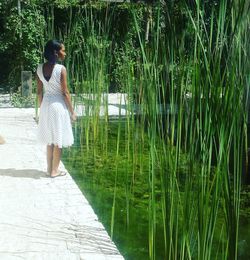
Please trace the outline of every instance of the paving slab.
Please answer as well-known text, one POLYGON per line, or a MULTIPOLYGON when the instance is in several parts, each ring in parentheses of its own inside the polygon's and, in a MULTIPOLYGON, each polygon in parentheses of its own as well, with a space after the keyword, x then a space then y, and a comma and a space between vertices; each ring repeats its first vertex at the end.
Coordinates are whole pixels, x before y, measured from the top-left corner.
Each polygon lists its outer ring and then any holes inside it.
MULTIPOLYGON (((81 259, 86 260, 103 260, 124 259, 111 239, 86 199, 68 172, 66 176, 55 178, 50 178, 46 176, 46 147, 37 143, 36 138, 37 125, 34 119, 34 109, 5 108, 0 108, 0 135, 4 137, 6 143, 0 146, 0 260, 7 260, 25 259, 30 260, 73 260, 77 260, 81 259)), ((60 169, 66 170, 61 162, 60 169)))

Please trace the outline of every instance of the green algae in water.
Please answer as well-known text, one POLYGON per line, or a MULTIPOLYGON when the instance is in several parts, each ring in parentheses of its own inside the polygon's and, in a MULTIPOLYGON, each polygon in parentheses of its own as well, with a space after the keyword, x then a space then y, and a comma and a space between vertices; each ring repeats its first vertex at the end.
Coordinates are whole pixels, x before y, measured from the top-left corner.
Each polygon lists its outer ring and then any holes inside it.
MULTIPOLYGON (((79 128, 75 130, 75 145, 70 149, 64 151, 63 160, 66 167, 92 206, 99 219, 103 224, 111 236, 111 228, 112 208, 114 196, 115 184, 115 177, 117 172, 116 196, 113 239, 125 259, 149 259, 149 198, 150 194, 148 180, 149 149, 146 135, 141 135, 142 128, 135 128, 130 139, 130 143, 128 146, 128 127, 125 121, 117 121, 109 122, 107 126, 104 121, 100 121, 99 134, 103 137, 94 139, 93 134, 89 135, 89 147, 84 140, 86 133, 79 128), (119 126, 120 128, 119 152, 117 154, 117 138, 119 126)), ((161 187, 160 176, 156 180, 156 187, 155 194, 157 202, 156 207, 156 259, 165 259, 163 223, 161 208, 161 187)), ((243 217, 241 220, 242 225, 239 229, 239 259, 249 259, 249 214, 248 216, 249 207, 245 205, 243 217)), ((220 233, 219 229, 223 222, 223 218, 217 222, 218 232, 214 235, 219 242, 220 233)), ((183 157, 183 162, 181 166, 182 175, 181 180, 186 173, 185 157, 183 157)), ((195 259, 196 253, 196 242, 194 238, 192 255, 195 259)), ((184 189, 181 185, 179 189, 184 189)))
MULTIPOLYGON (((117 130, 119 123, 116 120, 108 125, 108 147, 106 155, 103 149, 103 142, 92 143, 94 139, 90 140, 91 144, 88 150, 86 144, 81 142, 78 130, 78 134, 75 138, 75 145, 69 150, 65 150, 63 156, 63 162, 87 199, 92 206, 100 221, 101 221, 110 235, 111 228, 111 218, 114 193, 114 188, 116 169, 118 173, 117 178, 116 194, 115 217, 113 239, 125 259, 148 259, 148 200, 149 194, 147 178, 147 174, 149 156, 147 146, 140 152, 141 147, 138 147, 137 155, 136 159, 132 157, 128 160, 127 148, 125 136, 126 136, 125 122, 120 122, 121 126, 121 141, 119 145, 121 151, 119 155, 116 154, 117 136, 117 130), (83 145, 79 145, 80 141, 83 145)), ((157 250, 159 259, 163 259, 164 246, 162 242, 163 238, 163 234, 158 237, 157 250)), ((157 225, 158 230, 163 228, 157 225)), ((137 139, 138 143, 142 140, 137 139)))

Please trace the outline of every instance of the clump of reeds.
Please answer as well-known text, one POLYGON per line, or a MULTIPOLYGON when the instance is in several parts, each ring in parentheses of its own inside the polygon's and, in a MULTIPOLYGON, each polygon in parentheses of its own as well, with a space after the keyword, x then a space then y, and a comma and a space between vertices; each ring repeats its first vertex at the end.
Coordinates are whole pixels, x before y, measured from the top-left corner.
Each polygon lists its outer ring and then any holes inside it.
MULTIPOLYGON (((123 75, 122 88, 127 95, 125 117, 121 113, 121 103, 119 109, 115 159, 116 165, 113 192, 113 200, 110 221, 110 229, 111 237, 115 233, 117 186, 119 175, 119 162, 121 154, 126 154, 127 166, 124 184, 126 195, 126 222, 129 229, 131 200, 135 195, 137 174, 143 175, 148 182, 148 237, 149 259, 157 259, 158 254, 156 242, 158 237, 163 236, 164 252, 164 259, 237 259, 240 198, 243 152, 246 147, 246 118, 245 103, 246 88, 249 81, 247 77, 249 45, 247 32, 249 25, 249 18, 246 13, 250 5, 245 1, 229 1, 223 0, 213 6, 208 14, 201 2, 197 0, 194 4, 195 8, 185 7, 189 33, 184 31, 181 36, 175 34, 176 28, 164 25, 171 31, 164 30, 162 20, 171 22, 172 6, 162 6, 160 1, 149 9, 147 35, 142 29, 135 11, 134 18, 138 45, 136 59, 131 58, 131 43, 125 43, 122 50, 124 55, 121 70, 123 75), (147 170, 141 159, 141 152, 146 150, 149 156, 147 170), (121 125, 125 120, 125 132, 122 136, 121 125), (125 147, 121 146, 121 139, 127 140, 125 147)), ((65 37, 66 45, 70 51, 67 63, 71 83, 77 96, 78 102, 84 104, 84 117, 81 123, 80 142, 93 147, 93 168, 98 157, 97 146, 103 150, 102 156, 108 156, 109 142, 108 126, 110 122, 108 111, 108 101, 103 94, 108 93, 110 78, 109 72, 112 53, 112 45, 108 36, 111 30, 108 16, 102 21, 97 21, 93 10, 85 6, 72 20, 65 37), (104 110, 103 117, 99 115, 104 110)))

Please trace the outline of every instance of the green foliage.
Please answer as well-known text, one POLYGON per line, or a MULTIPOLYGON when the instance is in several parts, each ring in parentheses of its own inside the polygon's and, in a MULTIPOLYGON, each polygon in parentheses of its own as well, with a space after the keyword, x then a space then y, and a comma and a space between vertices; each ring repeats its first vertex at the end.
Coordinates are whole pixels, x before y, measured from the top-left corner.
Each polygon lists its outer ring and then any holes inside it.
POLYGON ((22 96, 20 92, 16 92, 11 95, 11 105, 18 108, 26 108, 35 107, 35 101, 34 97, 30 96, 28 97, 22 96))
POLYGON ((3 69, 8 74, 8 78, 4 81, 12 82, 15 90, 19 86, 21 70, 30 70, 34 72, 38 63, 41 59, 41 52, 44 40, 44 31, 45 21, 41 11, 36 5, 26 4, 22 2, 21 10, 19 11, 17 6, 16 6, 11 2, 2 6, 1 13, 5 17, 2 18, 3 34, 1 35, 0 52, 1 57, 4 62, 2 63, 3 69))
POLYGON ((29 3, 32 4, 43 6, 52 6, 63 9, 63 8, 67 8, 69 7, 78 5, 81 1, 79 0, 30 0, 29 3))

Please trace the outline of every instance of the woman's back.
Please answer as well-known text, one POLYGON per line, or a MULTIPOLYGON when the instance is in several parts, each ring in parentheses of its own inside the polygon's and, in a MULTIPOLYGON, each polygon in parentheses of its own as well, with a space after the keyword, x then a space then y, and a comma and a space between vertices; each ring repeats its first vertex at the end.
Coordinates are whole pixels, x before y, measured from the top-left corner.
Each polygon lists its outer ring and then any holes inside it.
POLYGON ((44 87, 44 95, 50 95, 55 96, 53 95, 58 95, 62 96, 61 83, 61 73, 62 69, 64 66, 59 64, 55 64, 51 73, 51 77, 46 79, 44 75, 44 66, 47 64, 39 64, 37 70, 37 74, 39 78, 42 82, 44 87))

